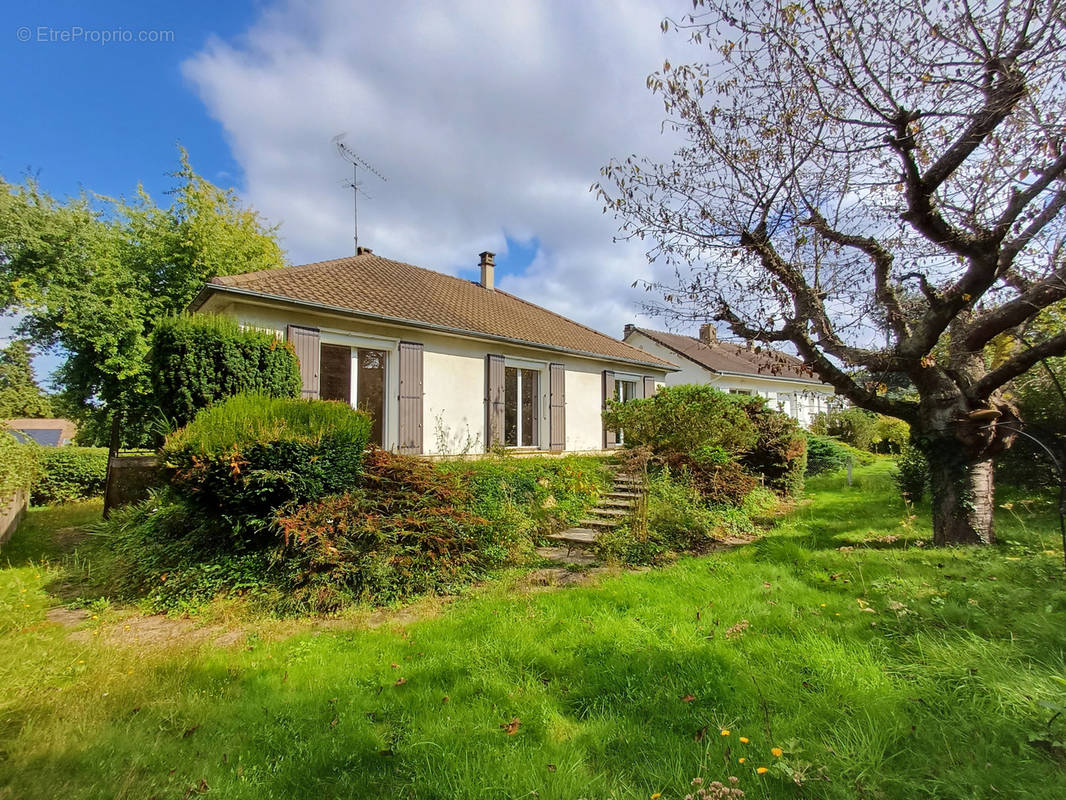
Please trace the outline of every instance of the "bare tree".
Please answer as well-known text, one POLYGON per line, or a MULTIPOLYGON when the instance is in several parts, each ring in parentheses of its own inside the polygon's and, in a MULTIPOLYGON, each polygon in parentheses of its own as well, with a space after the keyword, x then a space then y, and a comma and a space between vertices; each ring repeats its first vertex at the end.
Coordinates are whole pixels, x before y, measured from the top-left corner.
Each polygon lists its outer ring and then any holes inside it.
POLYGON ((664 258, 675 266, 677 281, 659 285, 668 315, 723 321, 745 341, 792 344, 814 373, 859 406, 906 420, 931 463, 935 538, 938 543, 993 542, 993 456, 1011 444, 1016 413, 1001 387, 1045 357, 1066 352, 1066 332, 1060 331, 993 364, 986 357, 987 344, 1066 296, 1063 208, 1066 203, 1066 57, 1066 3, 1053 0, 980 4, 946 0, 934 6, 913 0, 856 0, 803 4, 776 0, 694 1, 695 13, 662 23, 664 31, 682 32, 705 53, 706 64, 664 65, 647 83, 666 102, 667 126, 682 142, 671 161, 661 164, 636 157, 609 163, 595 188, 628 236, 650 239, 649 258, 664 258), (916 402, 894 399, 849 377, 848 367, 908 375, 920 396, 916 402))

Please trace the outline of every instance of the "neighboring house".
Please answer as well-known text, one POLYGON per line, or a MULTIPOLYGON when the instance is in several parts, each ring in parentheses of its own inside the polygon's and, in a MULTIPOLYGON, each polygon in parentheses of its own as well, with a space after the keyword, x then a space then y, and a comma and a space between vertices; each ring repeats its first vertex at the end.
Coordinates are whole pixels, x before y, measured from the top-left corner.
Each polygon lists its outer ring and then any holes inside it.
POLYGON ((2 420, 2 426, 12 431, 21 442, 33 441, 42 446, 63 446, 72 443, 77 431, 77 426, 72 421, 61 418, 42 419, 20 418, 2 420))
POLYGON ((713 324, 701 325, 699 338, 625 325, 624 342, 660 358, 672 360, 680 366, 679 371, 668 374, 666 385, 705 384, 735 394, 757 395, 768 399, 771 406, 778 408, 796 419, 804 427, 809 426, 815 416, 843 404, 832 387, 821 382, 798 358, 763 347, 760 351, 717 340, 713 324))
POLYGON ((373 442, 404 453, 446 454, 484 452, 494 446, 533 450, 596 451, 616 446, 614 432, 604 430, 600 413, 607 397, 644 397, 676 366, 494 287, 494 254, 481 253, 481 282, 472 282, 375 255, 361 247, 354 257, 212 279, 190 305, 190 311, 232 315, 245 325, 272 331, 291 342, 299 358, 305 397, 346 401, 369 412, 374 420, 373 442))

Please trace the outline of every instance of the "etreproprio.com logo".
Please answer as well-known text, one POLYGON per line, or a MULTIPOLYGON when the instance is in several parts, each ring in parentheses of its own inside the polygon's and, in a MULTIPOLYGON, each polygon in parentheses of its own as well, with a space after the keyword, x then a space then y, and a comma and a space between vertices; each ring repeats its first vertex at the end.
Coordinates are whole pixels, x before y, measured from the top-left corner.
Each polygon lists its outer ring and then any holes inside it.
POLYGON ((175 42, 174 30, 137 30, 122 28, 88 28, 80 26, 57 27, 49 26, 21 26, 16 29, 16 40, 26 43, 61 44, 94 44, 99 45, 141 43, 153 44, 175 42))

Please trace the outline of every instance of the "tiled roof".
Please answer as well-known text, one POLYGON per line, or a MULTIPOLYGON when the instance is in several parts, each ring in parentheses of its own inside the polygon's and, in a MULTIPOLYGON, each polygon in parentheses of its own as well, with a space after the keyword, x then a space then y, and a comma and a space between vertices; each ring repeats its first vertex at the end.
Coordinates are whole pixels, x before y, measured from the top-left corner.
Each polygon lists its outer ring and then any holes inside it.
POLYGON ((476 336, 483 335, 617 360, 635 362, 669 370, 677 369, 673 364, 498 289, 484 289, 480 284, 368 253, 355 256, 303 265, 214 278, 191 306, 197 309, 211 291, 239 290, 280 299, 294 300, 391 320, 408 321, 476 336))
POLYGON ((708 344, 695 337, 635 327, 631 328, 681 356, 690 360, 711 371, 759 377, 799 380, 814 383, 821 383, 820 379, 798 358, 766 347, 757 350, 731 343, 716 340, 708 344))

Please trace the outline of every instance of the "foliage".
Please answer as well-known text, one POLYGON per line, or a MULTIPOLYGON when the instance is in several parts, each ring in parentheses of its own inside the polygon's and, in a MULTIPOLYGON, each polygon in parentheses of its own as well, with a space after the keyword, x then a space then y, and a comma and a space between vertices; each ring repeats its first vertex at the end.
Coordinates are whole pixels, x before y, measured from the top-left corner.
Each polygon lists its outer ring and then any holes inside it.
POLYGON ((756 440, 754 446, 740 457, 740 463, 750 471, 763 477, 767 486, 777 492, 795 496, 802 492, 806 468, 807 448, 807 439, 793 417, 768 407, 765 398, 738 396, 738 401, 751 420, 756 431, 756 440))
POLYGON ((928 519, 901 526, 908 517, 883 462, 857 470, 851 488, 840 474, 815 477, 807 485, 811 500, 754 543, 646 571, 603 574, 589 584, 536 592, 509 575, 451 602, 427 600, 396 609, 356 610, 336 619, 272 619, 247 608, 257 593, 213 603, 191 619, 144 616, 118 602, 86 602, 109 541, 100 535, 75 540, 69 531, 99 516, 99 503, 32 509, 16 536, 0 551, 0 651, 7 655, 0 712, 8 723, 0 731, 0 785, 18 800, 95 800, 103 787, 122 786, 129 797, 196 798, 200 780, 226 800, 353 797, 476 798, 537 794, 541 799, 685 797, 695 774, 709 784, 735 774, 749 798, 831 800, 936 798, 940 800, 1045 800, 1066 795, 1061 756, 1036 738, 1063 742, 1066 722, 1043 704, 1066 705, 1061 656, 1066 646, 1066 596, 1057 537, 1053 507, 1044 496, 1004 494, 1013 511, 996 507, 1000 546, 984 550, 932 547, 928 519), (60 625, 63 606, 82 596, 87 617, 60 625), (516 718, 522 723, 513 736, 497 726, 516 718))
POLYGON ((903 499, 910 503, 921 503, 929 483, 929 466, 925 456, 919 447, 913 444, 907 444, 896 462, 896 468, 891 475, 903 499))
POLYGON ((226 518, 232 527, 232 536, 265 536, 271 527, 273 511, 288 503, 303 503, 352 488, 357 482, 370 432, 369 416, 340 402, 238 395, 202 410, 190 424, 168 437, 161 452, 173 486, 181 496, 226 518))
POLYGON ((86 430, 105 432, 110 415, 119 414, 124 420, 124 446, 137 446, 146 441, 148 422, 154 417, 146 358, 149 339, 156 322, 184 309, 205 281, 212 277, 284 266, 275 229, 265 225, 255 212, 242 206, 235 192, 218 188, 195 173, 183 149, 170 207, 158 207, 142 188, 131 201, 81 195, 63 202, 51 198, 32 179, 19 186, 0 182, 0 306, 25 315, 20 330, 36 347, 60 347, 67 357, 55 376, 71 409, 86 430))
POLYGON ((834 437, 856 448, 874 453, 888 454, 901 452, 908 442, 910 435, 910 426, 902 420, 856 407, 851 407, 820 414, 811 422, 811 431, 819 435, 834 437))
POLYGON ((603 416, 607 428, 624 429, 626 446, 647 446, 657 455, 668 453, 685 453, 704 461, 717 459, 719 464, 729 459, 730 455, 754 448, 757 435, 749 416, 745 415, 732 396, 706 385, 683 385, 662 388, 650 398, 632 400, 625 403, 610 402, 603 416))
POLYGON ((181 315, 160 321, 153 332, 150 365, 154 402, 167 420, 179 427, 191 421, 198 411, 223 398, 238 394, 255 394, 270 397, 299 397, 301 384, 298 361, 291 345, 279 341, 272 333, 242 327, 234 318, 220 315, 181 315))
POLYGON ((936 464, 937 542, 991 542, 991 492, 978 490, 970 503, 956 503, 952 487, 973 482, 975 469, 1014 440, 1013 426, 984 424, 994 410, 1002 422, 1013 422, 1013 410, 1002 389, 1043 358, 1066 355, 1066 333, 1061 329, 989 363, 978 357, 995 338, 1015 330, 1066 296, 1066 261, 1060 257, 1066 160, 1057 144, 1066 107, 1062 8, 1058 2, 942 4, 934 14, 921 4, 886 0, 801 4, 785 0, 695 0, 692 12, 662 25, 689 37, 693 58, 663 65, 646 83, 665 102, 666 130, 680 139, 673 156, 662 160, 632 156, 606 164, 598 193, 626 236, 648 242, 649 256, 674 265, 674 279, 648 286, 661 296, 661 311, 679 320, 722 321, 739 339, 794 347, 814 372, 857 406, 907 421, 938 452, 959 451, 958 460, 936 464), (876 376, 904 374, 914 383, 914 396, 889 395, 876 376), (873 386, 855 381, 859 373, 874 377, 873 386))
POLYGON ((36 505, 44 505, 73 502, 104 495, 108 465, 108 449, 71 446, 57 447, 43 447, 39 449, 38 458, 40 470, 32 485, 31 502, 36 505))
POLYGON ((37 383, 32 363, 33 354, 27 342, 23 340, 16 340, 0 349, 0 419, 19 418, 50 418, 53 414, 51 399, 40 387, 37 383))
POLYGON ((38 453, 42 449, 35 445, 20 443, 8 430, 0 429, 0 501, 19 489, 29 487, 36 478, 39 470, 38 453))
POLYGON ((847 448, 836 440, 827 436, 817 435, 812 434, 807 437, 807 460, 806 475, 811 476, 826 472, 834 472, 845 468, 850 458, 850 454, 847 448))

